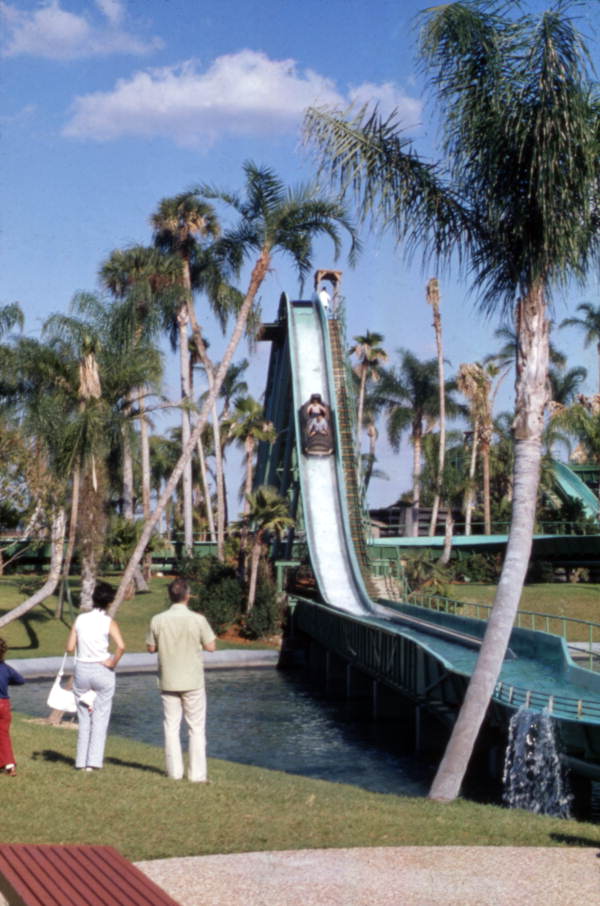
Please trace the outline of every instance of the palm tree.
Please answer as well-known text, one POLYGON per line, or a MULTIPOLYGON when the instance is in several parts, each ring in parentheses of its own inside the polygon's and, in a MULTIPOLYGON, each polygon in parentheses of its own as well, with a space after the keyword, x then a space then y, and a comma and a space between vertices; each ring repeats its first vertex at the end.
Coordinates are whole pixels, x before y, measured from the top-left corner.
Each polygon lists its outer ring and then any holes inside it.
MULTIPOLYGON (((378 390, 379 405, 386 415, 388 438, 393 449, 398 450, 403 432, 410 427, 410 440, 413 450, 412 519, 412 534, 418 535, 419 512, 421 496, 422 438, 433 430, 439 418, 438 365, 436 359, 421 361, 410 351, 401 349, 397 352, 400 358, 400 366, 383 369, 378 390)), ((446 382, 444 399, 447 414, 452 418, 461 412, 461 408, 452 397, 455 386, 453 382, 446 382)))
POLYGON ((551 404, 553 407, 570 405, 575 399, 581 389, 581 385, 587 379, 587 369, 582 366, 576 366, 566 370, 562 370, 550 365, 549 372, 550 394, 551 404))
POLYGON ((600 305, 595 307, 590 303, 581 303, 576 310, 583 313, 583 317, 573 317, 564 319, 560 325, 561 328, 569 326, 576 326, 584 331, 584 344, 586 347, 595 342, 597 352, 598 364, 598 391, 600 394, 600 305))
POLYGON ((77 369, 47 343, 27 337, 19 337, 11 347, 2 347, 2 397, 5 408, 24 439, 29 461, 35 463, 35 475, 26 475, 29 494, 32 499, 33 511, 28 530, 40 530, 48 526, 51 544, 51 558, 50 569, 42 588, 3 616, 0 620, 1 627, 22 616, 54 592, 60 578, 64 555, 65 507, 73 443, 74 388, 78 383, 77 369))
POLYGON ((359 379, 359 385, 357 415, 357 426, 359 437, 363 426, 363 414, 368 381, 376 382, 380 379, 380 365, 388 359, 387 353, 381 345, 384 339, 383 335, 367 330, 365 334, 353 337, 355 343, 349 350, 349 354, 355 356, 358 360, 354 368, 355 373, 359 379))
POLYGON ((491 363, 485 366, 477 363, 464 363, 460 365, 457 380, 457 388, 469 400, 472 429, 472 442, 465 508, 465 533, 470 535, 471 515, 474 498, 474 483, 477 451, 482 463, 483 486, 484 534, 491 535, 490 459, 490 452, 493 434, 493 423, 491 389, 495 367, 491 363))
POLYGON ((363 455, 363 460, 365 464, 363 481, 364 493, 367 494, 368 488, 371 480, 377 473, 377 477, 383 477, 381 473, 375 471, 377 441, 379 437, 379 433, 377 425, 377 421, 381 408, 381 402, 378 392, 366 394, 364 402, 363 415, 363 420, 366 430, 369 442, 368 453, 363 455))
MULTIPOLYGON (((143 339, 146 344, 170 324, 172 312, 178 309, 181 299, 181 266, 177 257, 166 255, 156 248, 136 245, 123 250, 115 249, 100 267, 100 283, 109 290, 115 299, 125 304, 120 307, 120 316, 113 317, 114 328, 118 336, 119 345, 130 344, 135 348, 143 339)), ((145 410, 145 388, 139 388, 132 392, 131 405, 138 405, 142 478, 142 503, 144 519, 150 516, 150 450, 148 420, 145 410)))
POLYGON ((305 129, 322 151, 323 167, 342 188, 354 191, 364 216, 374 215, 393 229, 397 240, 424 247, 425 255, 448 262, 454 252, 470 274, 483 311, 516 310, 515 323, 518 342, 516 394, 514 495, 510 536, 495 601, 477 664, 430 795, 444 801, 457 796, 502 665, 530 556, 541 456, 541 441, 547 397, 548 343, 548 300, 553 288, 565 286, 571 278, 583 282, 590 266, 598 257, 597 213, 600 203, 600 157, 598 153, 598 103, 590 78, 584 42, 562 4, 538 17, 509 18, 507 4, 474 1, 433 7, 422 14, 421 57, 444 117, 443 164, 436 166, 422 160, 399 133, 396 121, 361 112, 350 121, 334 113, 310 111, 305 129))
MULTIPOLYGON (((213 450, 215 461, 215 475, 217 506, 217 556, 223 562, 225 554, 225 527, 227 519, 227 504, 224 463, 226 439, 221 428, 221 423, 227 420, 231 401, 231 394, 235 393, 238 386, 243 393, 248 385, 243 381, 238 380, 239 374, 246 368, 248 363, 245 359, 241 366, 231 365, 226 374, 219 395, 225 399, 225 404, 220 416, 217 409, 217 400, 212 401, 212 418, 213 450)), ((206 398, 210 391, 214 377, 214 366, 207 353, 207 345, 201 338, 196 337, 196 349, 201 343, 204 347, 203 366, 208 379, 209 390, 200 396, 200 404, 206 398)))
POLYGON ((230 417, 224 424, 226 434, 244 447, 245 455, 245 478, 243 495, 244 499, 244 514, 247 513, 253 483, 256 446, 262 441, 272 444, 276 439, 277 433, 273 424, 265 419, 264 407, 251 396, 236 398, 230 417))
MULTIPOLYGON (((580 394, 572 405, 558 409, 551 421, 559 427, 578 439, 578 446, 572 457, 581 462, 593 462, 600 465, 600 395, 589 397, 580 394)), ((600 498, 600 486, 597 494, 600 498)))
POLYGON ((427 282, 426 293, 426 298, 433 310, 433 324, 436 341, 438 369, 439 422, 438 468, 435 481, 435 489, 430 522, 429 535, 434 536, 436 528, 444 469, 446 438, 445 387, 441 313, 440 312, 440 302, 439 283, 436 278, 432 278, 427 282))
MULTIPOLYGON (((219 235, 220 229, 214 208, 203 200, 194 192, 186 192, 170 198, 163 198, 151 218, 156 246, 162 251, 180 257, 182 296, 176 315, 180 363, 181 396, 184 403, 181 408, 182 442, 184 446, 188 443, 191 433, 189 408, 184 405, 186 400, 190 405, 192 398, 190 350, 188 336, 188 326, 192 319, 195 323, 194 302, 192 284, 192 263, 197 249, 196 236, 213 238, 219 235)), ((184 545, 187 552, 191 552, 193 539, 192 494, 192 467, 190 458, 183 471, 184 527, 184 545)))
POLYGON ((0 306, 0 338, 17 327, 22 330, 24 323, 24 316, 19 303, 10 303, 0 306))
POLYGON ((273 535, 279 538, 286 530, 294 525, 294 521, 289 515, 289 503, 286 498, 281 497, 274 487, 261 486, 248 496, 245 519, 253 534, 253 538, 251 550, 251 563, 246 611, 248 614, 254 605, 259 564, 266 538, 273 535))
POLYGON ((219 240, 221 258, 241 265, 246 257, 256 255, 245 294, 221 362, 214 373, 212 386, 203 404, 193 431, 151 517, 146 523, 137 546, 125 571, 111 610, 114 615, 122 602, 125 589, 150 539, 153 530, 193 450, 220 391, 225 376, 253 311, 257 295, 270 269, 274 255, 279 251, 290 255, 296 266, 302 282, 310 271, 314 238, 324 235, 333 241, 336 259, 341 249, 340 226, 348 231, 351 241, 349 256, 351 263, 359 250, 354 230, 341 203, 320 198, 315 187, 288 190, 272 171, 246 162, 244 169, 246 180, 246 198, 207 187, 203 194, 210 199, 220 199, 234 208, 240 215, 240 223, 219 240))
MULTIPOLYGON (((70 446, 72 477, 72 493, 69 538, 64 570, 64 580, 66 583, 75 545, 75 535, 79 532, 81 544, 81 606, 83 610, 91 609, 98 559, 106 525, 106 478, 104 466, 109 412, 104 400, 98 360, 100 341, 99 333, 91 323, 66 315, 53 315, 44 324, 44 333, 59 359, 69 366, 73 376, 71 385, 67 388, 69 399, 63 417, 70 421, 76 435, 80 435, 70 446)), ((55 379, 61 379, 62 367, 55 379)), ((84 301, 79 297, 75 303, 84 301)))
MULTIPOLYGON (((160 498, 164 485, 168 480, 179 459, 181 448, 180 438, 167 437, 162 435, 152 434, 149 439, 150 449, 151 475, 150 473, 151 488, 156 500, 160 498)), ((172 512, 175 505, 172 499, 165 508, 165 531, 168 539, 172 541, 172 527, 173 523, 172 512)))
MULTIPOLYGON (((62 362, 71 364, 74 383, 71 389, 71 402, 74 436, 71 454, 73 475, 72 510, 68 551, 65 560, 65 572, 69 565, 78 526, 82 549, 82 602, 84 609, 91 605, 91 595, 95 584, 97 562, 103 543, 106 524, 106 495, 107 460, 112 442, 116 441, 122 452, 121 458, 124 474, 130 476, 125 485, 130 504, 123 514, 131 522, 133 517, 133 466, 131 454, 130 422, 132 417, 130 402, 134 388, 157 381, 162 373, 159 353, 144 340, 139 340, 133 348, 120 331, 121 320, 119 306, 109 306, 91 294, 77 294, 71 303, 72 315, 53 315, 44 324, 44 334, 62 362), (78 519, 80 485, 84 499, 78 519)), ((136 579, 139 587, 146 587, 140 574, 136 579)))
MULTIPOLYGON (((219 392, 219 396, 223 403, 220 415, 220 422, 226 422, 230 415, 232 402, 235 397, 242 396, 248 393, 248 385, 241 375, 247 370, 249 363, 245 357, 239 363, 234 363, 228 368, 223 383, 219 392)), ((216 473, 216 479, 221 488, 221 493, 218 498, 218 505, 223 507, 223 513, 219 515, 220 523, 226 525, 228 521, 226 482, 224 464, 227 439, 220 435, 220 456, 215 459, 216 473)))

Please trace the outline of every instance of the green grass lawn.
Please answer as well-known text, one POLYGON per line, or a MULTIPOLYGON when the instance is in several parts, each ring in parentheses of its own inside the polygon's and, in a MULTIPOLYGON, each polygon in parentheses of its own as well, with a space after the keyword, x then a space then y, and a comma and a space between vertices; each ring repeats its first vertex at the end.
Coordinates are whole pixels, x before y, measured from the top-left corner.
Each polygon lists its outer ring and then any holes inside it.
MULTIPOLYGON (((42 604, 37 606, 21 619, 9 624, 0 631, 0 635, 5 638, 10 648, 9 659, 53 656, 63 654, 70 626, 76 613, 66 605, 63 620, 57 620, 54 615, 57 598, 53 595, 42 604)), ((145 651, 145 637, 151 617, 168 606, 167 587, 171 577, 153 577, 150 591, 123 603, 116 616, 129 652, 145 651)), ((9 575, 0 578, 0 616, 17 605, 42 583, 42 577, 9 575)), ((244 647, 266 648, 265 642, 245 642, 244 647)), ((236 643, 218 641, 218 648, 237 647, 236 643)), ((117 587, 119 576, 107 576, 106 579, 117 587)), ((73 590, 78 593, 78 584, 72 580, 73 590)))
POLYGON ((600 826, 544 817, 461 800, 444 805, 424 799, 370 793, 353 786, 321 781, 209 758, 210 785, 171 781, 164 776, 162 749, 109 735, 104 771, 90 774, 74 770, 75 731, 38 724, 15 714, 12 734, 18 761, 18 778, 0 777, 2 804, 2 842, 109 844, 132 860, 218 853, 334 847, 416 845, 515 845, 519 846, 600 845, 600 826))
MULTIPOLYGON (((524 586, 519 610, 536 613, 550 614, 554 619, 548 623, 548 631, 558 634, 562 634, 562 617, 600 624, 600 585, 592 583, 573 584, 569 583, 538 583, 524 586)), ((449 587, 448 596, 454 600, 464 602, 466 606, 460 610, 466 616, 477 616, 476 609, 469 604, 493 604, 496 585, 486 585, 474 584, 454 584, 449 587)), ((568 623, 568 637, 570 641, 589 641, 589 634, 587 626, 568 623)), ((600 628, 595 630, 594 641, 600 641, 600 628)), ((545 625, 537 620, 534 628, 545 629, 545 625)), ((519 625, 532 626, 530 618, 523 618, 527 621, 519 625)))

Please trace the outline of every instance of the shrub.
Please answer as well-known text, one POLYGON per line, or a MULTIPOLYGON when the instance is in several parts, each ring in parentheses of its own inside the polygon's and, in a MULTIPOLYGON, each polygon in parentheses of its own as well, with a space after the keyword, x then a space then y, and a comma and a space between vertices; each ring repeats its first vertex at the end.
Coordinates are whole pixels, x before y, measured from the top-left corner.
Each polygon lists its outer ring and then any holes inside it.
POLYGON ((200 587, 194 583, 193 590, 194 599, 190 602, 193 609, 203 613, 217 635, 222 633, 230 625, 238 620, 241 614, 242 602, 242 587, 235 576, 225 576, 208 586, 203 586, 199 593, 196 589, 200 587))
POLYGON ((439 563, 439 554, 435 553, 430 550, 422 550, 424 551, 412 552, 404 555, 403 562, 404 573, 411 591, 425 591, 435 594, 446 595, 448 585, 452 577, 451 571, 439 563))
POLYGON ((527 582, 539 583, 540 582, 544 583, 554 581, 554 570, 552 565, 549 561, 539 560, 532 560, 529 565, 526 577, 527 582))
POLYGON ((244 637, 251 639, 259 639, 273 634, 281 629, 282 609, 279 602, 276 587, 268 577, 261 577, 258 582, 254 606, 250 613, 245 616, 241 632, 244 637))
POLYGON ((188 557, 179 564, 179 573, 190 582, 192 596, 190 602, 191 609, 204 613, 216 634, 220 634, 231 624, 240 618, 243 605, 243 587, 236 575, 235 568, 221 562, 214 556, 206 557, 188 557))
POLYGON ((472 552, 470 553, 463 553, 454 565, 454 572, 457 579, 470 582, 487 584, 495 582, 499 577, 501 566, 501 558, 497 553, 483 552, 472 552))

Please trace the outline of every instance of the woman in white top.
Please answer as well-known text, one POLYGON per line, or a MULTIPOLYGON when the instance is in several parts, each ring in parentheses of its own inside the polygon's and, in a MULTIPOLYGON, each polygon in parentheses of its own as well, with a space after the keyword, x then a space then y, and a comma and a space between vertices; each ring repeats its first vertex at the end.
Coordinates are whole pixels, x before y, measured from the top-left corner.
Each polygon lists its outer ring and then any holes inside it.
POLYGON ((114 589, 107 583, 98 581, 93 594, 93 610, 78 615, 68 637, 66 650, 70 653, 76 652, 74 680, 74 691, 77 701, 78 727, 78 738, 75 768, 89 771, 102 768, 104 751, 115 686, 115 667, 126 649, 118 625, 106 612, 115 595, 114 589), (81 696, 90 690, 96 691, 96 696, 91 707, 81 700, 81 696), (116 651, 111 655, 108 648, 111 639, 116 651))

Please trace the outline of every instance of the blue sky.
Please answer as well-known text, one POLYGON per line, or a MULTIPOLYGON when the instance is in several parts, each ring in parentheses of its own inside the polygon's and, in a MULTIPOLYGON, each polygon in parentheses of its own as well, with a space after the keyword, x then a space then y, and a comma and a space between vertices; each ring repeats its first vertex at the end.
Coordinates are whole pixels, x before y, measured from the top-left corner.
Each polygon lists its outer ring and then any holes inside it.
MULTIPOLYGON (((415 63, 415 15, 425 4, 411 0, 323 0, 204 3, 200 0, 0 0, 0 243, 1 303, 19 300, 26 314, 26 330, 35 334, 49 313, 66 310, 74 292, 96 290, 98 266, 113 249, 152 240, 148 219, 160 200, 204 181, 234 190, 242 186, 241 164, 248 159, 273 167, 289 184, 307 181, 312 175, 312 163, 298 135, 304 109, 312 103, 341 105, 375 99, 385 111, 395 108, 423 154, 434 155, 436 132, 424 106, 423 84, 415 63)), ((382 333, 390 353, 404 345, 423 358, 435 355, 430 308, 424 303, 424 285, 433 272, 407 265, 389 240, 364 233, 364 252, 354 271, 340 260, 347 303, 349 338, 368 329, 382 333)), ((483 321, 457 274, 440 277, 447 356, 455 370, 461 362, 479 359, 496 346, 491 336, 497 323, 483 321)), ((391 480, 374 482, 370 496, 372 505, 391 503, 410 483, 409 450, 394 458, 382 442, 380 464, 391 480)), ((297 277, 281 258, 261 293, 265 320, 274 316, 280 291, 297 296, 297 277)), ((593 350, 584 350, 575 330, 559 333, 556 343, 590 371, 589 390, 596 372, 593 350)), ((598 302, 598 282, 595 278, 585 292, 575 288, 567 300, 557 300, 556 318, 558 322, 581 301, 598 302)), ((252 362, 251 379, 255 396, 264 390, 268 349, 259 349, 252 362)), ((583 27, 597 56, 592 29, 599 2, 582 4, 583 27)), ((331 247, 323 243, 315 259, 315 267, 333 267, 331 247)), ((176 366, 169 367, 167 383, 176 396, 176 366)), ((210 335, 215 355, 220 345, 216 331, 210 335)))

